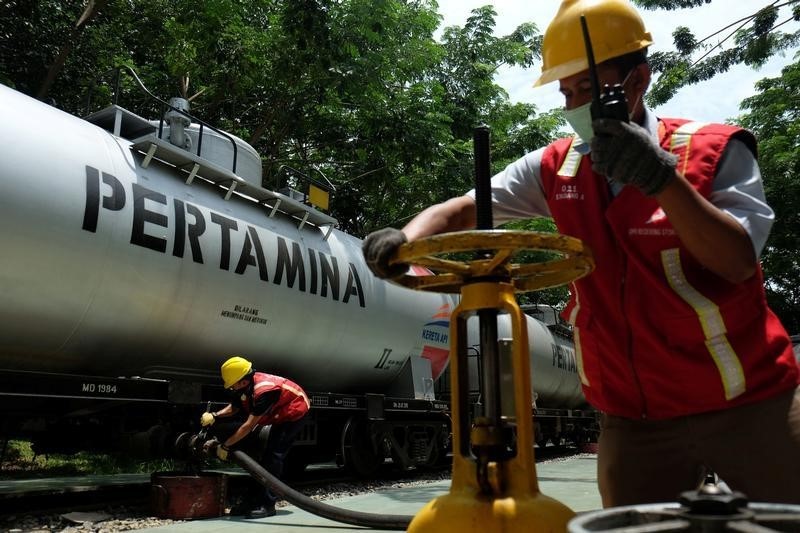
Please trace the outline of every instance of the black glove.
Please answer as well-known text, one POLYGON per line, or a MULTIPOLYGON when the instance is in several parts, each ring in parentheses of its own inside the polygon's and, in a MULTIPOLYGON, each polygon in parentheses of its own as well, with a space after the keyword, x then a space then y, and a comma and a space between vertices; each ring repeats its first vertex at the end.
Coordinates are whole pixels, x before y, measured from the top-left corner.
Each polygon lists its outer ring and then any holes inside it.
POLYGON ((679 157, 662 149, 652 137, 648 131, 637 124, 624 122, 614 119, 596 119, 591 123, 595 134, 591 142, 591 156, 593 170, 618 182, 638 187, 645 195, 652 196, 662 191, 675 176, 675 167, 679 157))
POLYGON ((389 265, 389 260, 401 245, 407 242, 405 235, 399 230, 392 228, 385 228, 376 231, 368 235, 362 245, 362 250, 368 266, 373 273, 377 276, 384 279, 390 279, 398 277, 406 273, 408 266, 407 264, 401 264, 389 265))

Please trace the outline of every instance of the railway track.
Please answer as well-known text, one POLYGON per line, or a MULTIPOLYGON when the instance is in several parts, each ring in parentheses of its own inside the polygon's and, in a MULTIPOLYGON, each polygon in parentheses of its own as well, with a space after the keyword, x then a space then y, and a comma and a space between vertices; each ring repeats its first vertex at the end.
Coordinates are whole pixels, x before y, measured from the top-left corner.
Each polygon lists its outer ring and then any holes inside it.
MULTIPOLYGON (((104 513, 108 515, 122 514, 127 519, 153 520, 151 504, 151 476, 146 474, 127 474, 114 476, 95 476, 6 481, 0 481, 0 531, 8 531, 20 522, 33 517, 50 517, 49 521, 53 522, 53 516, 75 513, 104 513)), ((449 470, 429 471, 415 475, 411 472, 401 473, 388 471, 377 479, 367 482, 346 474, 341 468, 310 468, 299 478, 288 481, 293 488, 313 498, 325 498, 338 493, 355 493, 398 481, 443 479, 449 475, 449 470)), ((242 470, 226 470, 228 501, 234 501, 256 483, 242 470)))
MULTIPOLYGON (((89 511, 117 505, 132 505, 139 506, 148 504, 151 494, 151 478, 149 474, 121 474, 114 475, 45 478, 8 481, 0 481, 0 517, 34 512, 41 513, 54 513, 74 511, 89 511)), ((356 479, 343 474, 339 468, 317 468, 303 474, 302 478, 291 481, 292 485, 299 490, 307 490, 313 492, 332 484, 352 482, 357 483, 356 479)), ((235 496, 250 480, 249 476, 240 470, 223 470, 228 476, 228 491, 235 496)), ((188 472, 170 472, 175 475, 193 475, 188 472)))
MULTIPOLYGON (((86 520, 103 518, 96 531, 122 531, 166 525, 174 521, 152 516, 150 474, 125 474, 111 476, 91 476, 27 480, 0 481, 0 531, 35 531, 61 529, 70 525, 68 517, 82 517, 86 520)), ((323 499, 372 491, 399 483, 424 483, 449 478, 449 469, 399 472, 388 464, 386 470, 376 479, 367 481, 358 479, 331 465, 313 465, 296 479, 287 481, 293 488, 315 499, 323 499)), ((233 501, 255 483, 242 470, 224 470, 228 475, 228 500, 233 501)), ((576 448, 548 446, 537 450, 537 461, 549 461, 572 456, 578 453, 576 448)))

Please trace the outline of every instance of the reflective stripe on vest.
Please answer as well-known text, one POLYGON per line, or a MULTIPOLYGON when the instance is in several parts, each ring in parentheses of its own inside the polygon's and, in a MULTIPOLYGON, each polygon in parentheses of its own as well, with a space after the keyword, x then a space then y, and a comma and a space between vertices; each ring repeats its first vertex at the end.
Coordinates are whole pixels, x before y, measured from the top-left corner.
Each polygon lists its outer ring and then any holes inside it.
MULTIPOLYGON (((292 386, 287 382, 280 384, 280 388, 293 394, 294 396, 290 398, 288 402, 284 402, 280 404, 276 404, 272 409, 276 411, 292 401, 296 397, 301 397, 309 408, 311 407, 310 401, 304 392, 292 386)), ((256 384, 254 387, 254 391, 258 390, 265 387, 274 388, 278 385, 274 382, 265 380, 256 384)))
POLYGON ((705 345, 713 359, 721 376, 726 399, 730 400, 744 393, 746 389, 745 377, 740 360, 727 338, 727 329, 718 307, 715 303, 704 296, 694 287, 689 283, 683 271, 680 260, 680 253, 678 247, 661 251, 662 263, 667 280, 671 288, 688 304, 692 307, 697 314, 705 337, 705 345))
POLYGON ((582 348, 580 338, 580 329, 575 324, 580 307, 579 293, 575 284, 573 283, 571 287, 575 303, 573 308, 570 313, 568 321, 573 327, 573 333, 575 349, 577 370, 582 384, 588 387, 590 383, 584 371, 582 348))
POLYGON ((311 406, 310 401, 306 395, 303 391, 296 388, 287 383, 285 383, 280 386, 284 389, 292 393, 297 397, 302 397, 308 408, 311 406))
POLYGON ((571 144, 564 161, 561 167, 558 171, 558 175, 574 178, 577 174, 580 163, 583 156, 574 149, 574 145, 578 138, 574 137, 571 144))
POLYGON ((254 391, 258 390, 265 387, 273 388, 277 386, 278 385, 274 382, 265 380, 255 384, 254 387, 254 391))
MULTIPOLYGON (((692 136, 699 130, 709 124, 704 122, 688 122, 678 127, 674 132, 670 140, 670 151, 679 156, 679 160, 676 166, 680 174, 685 175, 688 167, 691 141, 692 136)), ((664 123, 659 122, 660 129, 664 123)))

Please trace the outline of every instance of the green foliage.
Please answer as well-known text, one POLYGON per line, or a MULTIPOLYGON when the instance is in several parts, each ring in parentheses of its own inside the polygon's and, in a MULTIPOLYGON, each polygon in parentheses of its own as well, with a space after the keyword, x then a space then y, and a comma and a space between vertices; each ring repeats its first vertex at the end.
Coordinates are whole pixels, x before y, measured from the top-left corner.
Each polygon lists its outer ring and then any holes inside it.
POLYGON ((634 2, 647 9, 663 9, 672 10, 676 9, 698 7, 709 3, 713 0, 634 0, 634 2))
MULTIPOLYGON (((800 5, 794 0, 783 2, 764 2, 763 8, 754 7, 754 12, 748 16, 733 22, 708 36, 698 39, 688 27, 678 26, 673 32, 674 51, 656 51, 651 54, 651 69, 660 75, 645 99, 652 106, 658 106, 673 97, 680 88, 706 80, 725 72, 735 65, 743 64, 753 68, 760 68, 773 56, 796 48, 800 43, 800 31, 796 24, 800 19, 800 5)), ((633 0, 636 4, 647 9, 671 10, 696 7, 711 3, 711 0, 633 0)))
MULTIPOLYGON (((342 229, 360 237, 379 227, 399 226, 428 205, 463 193, 473 187, 472 131, 481 122, 491 127, 493 172, 553 139, 564 122, 559 111, 538 115, 534 105, 510 103, 506 93, 493 79, 502 65, 530 66, 540 58, 541 36, 533 23, 523 22, 507 36, 494 36, 496 12, 490 5, 473 10, 464 27, 446 27, 439 43, 433 37, 440 21, 434 0, 298 0, 290 2, 271 0, 148 0, 105 0, 81 33, 70 33, 87 6, 85 0, 8 0, 0 13, 0 80, 32 96, 41 91, 48 69, 60 52, 70 50, 47 95, 48 102, 77 115, 108 105, 115 93, 114 70, 122 65, 135 70, 150 92, 164 100, 178 95, 190 99, 194 116, 245 139, 262 155, 264 187, 276 188, 290 179, 286 166, 314 175, 321 173, 335 185, 330 210, 342 229), (85 107, 91 95, 91 110, 85 107)), ((139 89, 131 75, 120 76, 120 105, 150 119, 164 112, 139 89)))
POLYGON ((762 173, 767 201, 775 211, 776 219, 762 257, 769 303, 792 333, 800 333, 800 291, 797 284, 800 279, 800 215, 797 207, 800 203, 800 61, 783 68, 781 77, 762 79, 757 85, 758 94, 743 101, 741 107, 749 112, 738 118, 737 122, 755 133, 759 141, 759 163, 762 173))
MULTIPOLYGON (((530 65, 539 58, 541 38, 535 25, 525 22, 507 37, 494 37, 494 9, 487 6, 474 10, 464 27, 446 28, 441 44, 432 38, 440 20, 434 1, 366 0, 277 2, 273 0, 154 0, 147 2, 107 0, 79 36, 69 33, 87 5, 81 0, 10 1, 3 4, 0 22, 1 45, 0 79, 29 94, 36 95, 55 56, 69 44, 72 50, 47 96, 61 109, 84 115, 89 87, 94 108, 109 104, 115 82, 110 72, 122 64, 135 70, 151 92, 164 100, 177 95, 191 99, 194 115, 246 139, 263 155, 264 185, 273 188, 287 179, 284 166, 320 171, 337 186, 332 208, 343 229, 359 235, 388 224, 396 224, 430 203, 470 189, 472 127, 482 122, 490 125, 503 162, 536 146, 525 143, 550 138, 558 120, 550 114, 539 127, 532 105, 510 105, 506 94, 492 79, 500 65, 530 65)), ((162 111, 152 104, 129 76, 122 76, 120 104, 142 115, 156 116, 162 111)))
MULTIPOLYGON (((558 309, 562 308, 569 298, 568 286, 564 285, 557 287, 538 291, 518 294, 518 302, 522 305, 531 305, 536 304, 553 306, 558 309)), ((556 233, 557 229, 554 222, 551 218, 536 218, 536 219, 513 221, 503 225, 503 229, 549 233, 556 233)), ((514 263, 521 263, 542 262, 559 258, 561 254, 539 251, 523 251, 514 258, 514 263)))
POLYGON ((156 471, 168 471, 176 469, 175 461, 165 460, 142 462, 121 454, 113 455, 82 452, 71 454, 58 454, 36 455, 30 442, 21 440, 12 440, 7 443, 5 453, 0 464, 0 479, 23 479, 58 476, 107 475, 125 473, 150 473, 156 471))

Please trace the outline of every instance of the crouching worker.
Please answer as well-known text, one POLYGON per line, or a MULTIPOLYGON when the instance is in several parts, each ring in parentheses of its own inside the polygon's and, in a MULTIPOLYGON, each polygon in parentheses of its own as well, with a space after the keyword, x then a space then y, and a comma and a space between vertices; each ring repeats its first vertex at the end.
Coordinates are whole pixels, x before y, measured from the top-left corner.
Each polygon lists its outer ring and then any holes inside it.
MULTIPOLYGON (((201 417, 201 426, 210 426, 210 432, 221 443, 217 448, 217 457, 222 460, 227 460, 229 450, 233 448, 240 449, 259 462, 263 468, 278 478, 282 475, 284 461, 292 444, 302 427, 310 406, 310 401, 302 388, 291 380, 278 376, 255 371, 251 362, 239 356, 234 356, 226 360, 221 367, 221 374, 225 387, 231 394, 231 403, 217 412, 205 412, 201 417), (268 439, 265 447, 259 443, 259 434, 264 426, 270 426, 268 439), (244 422, 216 421, 233 416, 242 411, 247 417, 244 422)), ((278 498, 271 490, 267 489, 263 493, 259 491, 247 495, 240 509, 234 508, 230 514, 242 514, 247 518, 261 518, 275 515, 275 504, 278 498)))

